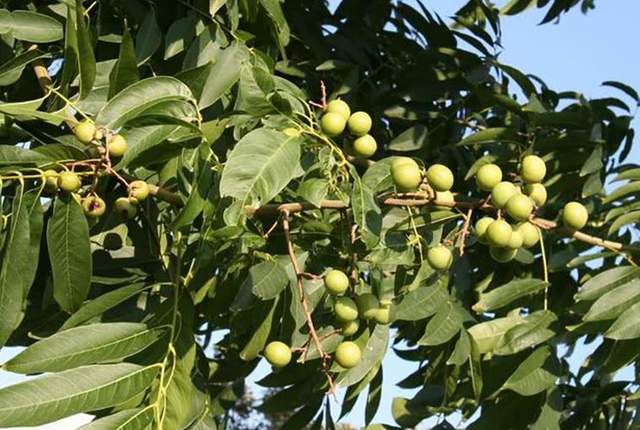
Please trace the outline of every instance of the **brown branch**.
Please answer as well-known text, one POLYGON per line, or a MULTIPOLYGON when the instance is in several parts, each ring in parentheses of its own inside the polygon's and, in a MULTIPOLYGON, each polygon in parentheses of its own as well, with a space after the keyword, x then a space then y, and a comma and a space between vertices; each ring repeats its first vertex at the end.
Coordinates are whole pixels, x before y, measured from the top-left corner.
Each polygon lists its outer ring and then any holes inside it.
POLYGON ((464 254, 465 244, 468 233, 469 235, 470 223, 472 218, 473 212, 473 208, 469 208, 465 216, 465 219, 460 238, 460 243, 459 248, 461 257, 464 254))

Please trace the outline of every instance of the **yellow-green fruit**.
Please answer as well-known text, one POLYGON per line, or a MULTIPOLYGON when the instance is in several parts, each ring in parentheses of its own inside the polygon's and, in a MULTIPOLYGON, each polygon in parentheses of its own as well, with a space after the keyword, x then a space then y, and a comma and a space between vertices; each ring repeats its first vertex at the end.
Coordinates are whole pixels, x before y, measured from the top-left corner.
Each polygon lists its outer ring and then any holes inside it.
POLYGON ((337 99, 329 102, 326 109, 327 112, 335 113, 341 115, 347 121, 351 115, 351 111, 348 104, 342 100, 337 99))
POLYGON ((335 352, 335 360, 341 367, 349 369, 354 367, 360 362, 362 353, 359 347, 354 343, 349 341, 345 341, 338 345, 335 352))
POLYGON ((501 169, 498 165, 494 164, 485 164, 479 168, 476 174, 476 182, 480 190, 487 191, 491 191, 496 185, 502 181, 503 174, 501 169))
POLYGON ((454 178, 453 174, 449 168, 441 164, 434 164, 427 169, 426 176, 429 184, 434 190, 442 192, 443 191, 447 191, 451 189, 454 182, 454 178))
POLYGON ((85 215, 96 218, 101 216, 105 213, 106 209, 106 204, 103 199, 99 197, 94 195, 90 195, 82 200, 82 204, 84 211, 85 215))
POLYGON ((392 161, 390 169, 392 179, 398 191, 403 192, 409 192, 417 190, 418 187, 422 181, 422 173, 417 163, 413 160, 406 157, 402 157, 392 161))
POLYGON ((353 143, 353 151, 355 156, 361 158, 368 158, 375 154, 377 150, 377 142, 371 135, 367 134, 356 139, 353 143))
POLYGON ((301 133, 298 129, 294 128, 286 128, 281 131, 284 133, 284 134, 290 137, 296 137, 300 136, 301 133))
POLYGON ((88 144, 93 140, 96 133, 96 127, 90 120, 84 120, 79 123, 76 126, 73 130, 75 136, 77 140, 83 143, 88 144))
POLYGON ((54 170, 47 170, 43 172, 44 184, 44 191, 50 194, 55 193, 58 188, 58 172, 54 170))
POLYGON ((341 334, 346 337, 354 335, 358 331, 359 327, 359 323, 357 319, 352 321, 340 322, 340 323, 339 327, 341 331, 341 334))
POLYGON ((506 206, 506 210, 509 215, 514 219, 520 221, 524 221, 528 219, 531 214, 533 210, 533 203, 531 199, 527 196, 522 194, 516 194, 508 200, 506 206))
POLYGON ((365 112, 360 111, 352 114, 349 118, 347 123, 348 127, 350 133, 357 136, 362 136, 366 134, 371 130, 372 126, 372 120, 370 116, 365 112))
POLYGON ((476 236, 479 242, 483 244, 487 244, 488 240, 486 237, 486 232, 490 224, 496 220, 493 217, 485 216, 478 220, 475 225, 475 230, 476 236))
POLYGON ((128 144, 126 140, 122 135, 116 134, 110 138, 107 144, 109 156, 116 158, 122 157, 127 150, 128 144))
POLYGON ((434 269, 440 271, 445 271, 449 269, 453 261, 453 255, 449 249, 445 246, 439 245, 441 246, 437 246, 429 248, 427 254, 427 260, 430 266, 434 269))
MULTIPOLYGON (((444 191, 440 192, 436 192, 435 195, 435 199, 437 202, 444 203, 451 203, 451 204, 455 203, 455 199, 453 194, 449 191, 444 191)), ((439 209, 446 210, 448 210, 452 208, 452 206, 446 205, 442 204, 444 205, 436 205, 435 207, 439 209)))
POLYGON ((511 234, 509 242, 507 246, 509 248, 513 249, 517 249, 523 246, 524 238, 523 233, 518 230, 519 229, 514 229, 511 234))
POLYGON ((504 181, 494 186, 491 192, 491 202, 493 206, 500 209, 504 208, 507 203, 511 197, 518 193, 518 190, 515 185, 510 182, 504 181))
POLYGON ((349 286, 349 280, 346 274, 339 270, 330 270, 325 276, 324 281, 325 287, 328 293, 332 295, 340 295, 344 294, 347 290, 349 286))
POLYGON ((522 161, 520 175, 525 182, 530 183, 537 183, 541 182, 544 178, 546 174, 546 165, 544 161, 539 157, 534 155, 527 155, 522 161))
POLYGON ((334 137, 339 135, 345 130, 346 126, 346 119, 339 114, 331 112, 326 112, 322 117, 320 121, 320 125, 323 132, 330 137, 334 137))
POLYGON ((278 341, 271 341, 265 348, 264 352, 264 356, 271 365, 276 368, 282 368, 288 365, 291 360, 292 356, 291 350, 288 345, 282 342, 278 341))
POLYGON ((376 310, 376 313, 374 319, 376 323, 384 325, 389 324, 393 319, 393 310, 392 306, 386 305, 388 306, 382 306, 376 310))
POLYGON ((529 248, 534 246, 538 243, 539 239, 539 232, 538 228, 529 222, 526 222, 521 224, 517 227, 517 231, 521 233, 523 237, 523 242, 522 247, 529 248))
POLYGON ((125 219, 131 219, 135 217, 137 213, 137 209, 133 203, 131 202, 129 198, 125 197, 121 197, 115 200, 114 208, 115 212, 125 219))
POLYGON ((378 309, 380 305, 378 298, 374 295, 370 293, 362 294, 356 298, 357 307, 359 315, 366 320, 370 320, 375 318, 378 309))
POLYGON ((562 216, 564 225, 570 229, 579 230, 583 228, 587 223, 589 215, 586 207, 579 203, 574 201, 575 202, 570 202, 565 205, 562 216))
POLYGON ((547 199, 547 191, 543 184, 537 183, 528 184, 524 187, 524 191, 526 195, 528 195, 537 207, 541 207, 546 203, 547 199))
POLYGON ((78 190, 81 186, 81 182, 80 178, 76 173, 69 171, 65 171, 58 174, 57 184, 60 189, 66 192, 74 192, 78 190))
POLYGON ((335 302, 334 309, 335 315, 339 320, 344 322, 348 321, 352 321, 358 318, 358 307, 355 302, 351 299, 347 297, 338 297, 335 302))
POLYGON ((515 257, 517 253, 517 249, 513 249, 504 247, 490 247, 490 256, 496 261, 501 263, 505 263, 511 261, 515 257))
POLYGON ((149 193, 149 186, 145 181, 137 180, 129 183, 129 196, 134 198, 138 201, 143 201, 148 197, 149 193))
POLYGON ((509 223, 503 220, 496 220, 488 226, 486 233, 486 237, 490 245, 497 247, 504 247, 508 246, 512 232, 512 228, 509 223))

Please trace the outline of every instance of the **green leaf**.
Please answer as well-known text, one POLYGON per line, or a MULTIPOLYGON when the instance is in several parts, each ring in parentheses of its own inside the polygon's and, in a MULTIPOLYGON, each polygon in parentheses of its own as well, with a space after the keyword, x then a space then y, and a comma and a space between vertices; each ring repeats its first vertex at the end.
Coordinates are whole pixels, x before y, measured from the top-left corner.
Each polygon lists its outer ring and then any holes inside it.
POLYGON ((603 159, 603 145, 596 145, 589 157, 585 162, 582 167, 580 171, 580 176, 583 177, 591 174, 595 172, 599 172, 603 166, 602 158, 603 159))
POLYGON ((617 287, 601 296, 591 307, 588 312, 584 317, 584 321, 600 321, 613 319, 617 317, 628 308, 640 300, 640 280, 637 279, 617 287))
POLYGON ((468 332, 477 344, 479 352, 482 354, 490 352, 494 350, 501 338, 508 330, 524 321, 524 318, 517 314, 511 315, 479 323, 469 328, 468 332))
POLYGON ((43 98, 21 102, 9 103, 0 103, 0 112, 14 118, 30 120, 34 119, 41 120, 54 125, 58 126, 64 121, 70 119, 66 109, 63 109, 57 112, 45 112, 38 110, 42 103, 46 97, 43 98))
POLYGON ((394 138, 389 144, 389 149, 393 151, 404 152, 410 152, 422 149, 429 141, 429 135, 428 130, 424 125, 418 124, 410 128, 409 128, 394 138))
POLYGON ((465 329, 460 330, 460 335, 457 341, 454 349, 451 355, 447 360, 447 365, 451 365, 460 366, 466 362, 469 357, 471 353, 471 339, 468 333, 465 329))
POLYGON ((619 217, 613 222, 608 231, 609 236, 616 232, 626 225, 635 224, 640 223, 640 211, 634 211, 625 214, 619 217))
POLYGON ((635 339, 640 337, 640 303, 635 303, 621 314, 606 332, 605 337, 617 340, 635 339))
POLYGON ((267 315, 253 334, 250 339, 239 354, 240 358, 246 361, 254 360, 264 348, 268 339, 271 330, 274 314, 278 304, 278 298, 276 298, 273 302, 267 315))
POLYGON ((620 82, 614 81, 605 81, 601 85, 612 87, 620 90, 626 93, 630 97, 634 99, 637 103, 640 102, 640 97, 637 91, 628 85, 620 82))
POLYGON ((346 387, 355 384, 363 378, 376 366, 381 362, 385 355, 387 350, 389 337, 389 327, 385 325, 376 325, 365 347, 362 352, 362 359, 356 366, 344 372, 340 373, 335 382, 337 386, 346 387))
POLYGON ((144 20, 137 32, 136 37, 135 50, 137 63, 140 64, 147 62, 160 46, 162 42, 162 35, 157 22, 155 9, 153 7, 146 11, 144 20))
POLYGON ((127 139, 128 144, 128 148, 119 164, 124 167, 137 167, 151 161, 161 161, 165 159, 171 158, 181 151, 182 147, 176 141, 171 141, 173 138, 178 139, 183 135, 183 128, 176 125, 151 125, 132 128, 125 131, 121 134, 127 139))
POLYGON ((322 202, 327 196, 329 188, 329 183, 327 179, 319 178, 312 178, 304 181, 297 189, 297 193, 307 201, 311 203, 316 207, 320 207, 322 202))
POLYGON ((4 16, 0 23, 0 33, 4 34, 8 32, 16 39, 35 43, 45 43, 54 42, 63 38, 63 29, 61 23, 50 16, 26 10, 13 10, 9 16, 4 16))
POLYGON ((41 377, 0 389, 0 426, 10 427, 15 426, 37 426, 79 413, 100 410, 122 403, 141 393, 150 386, 159 370, 157 365, 145 367, 127 363, 87 366, 41 377))
MULTIPOLYGON (((84 14, 85 10, 82 4, 82 0, 76 0, 76 18, 75 20, 77 45, 75 46, 78 62, 78 66, 80 73, 80 99, 86 98, 92 90, 96 76, 96 63, 91 36, 86 24, 84 14)), ((71 8, 68 8, 68 17, 71 13, 71 8)))
POLYGON ((70 194, 61 194, 54 202, 54 208, 53 215, 48 224, 47 233, 47 241, 53 276, 53 291, 54 297, 62 309, 70 313, 75 311, 81 306, 89 291, 92 271, 92 261, 89 236, 89 228, 82 207, 70 194))
POLYGON ((95 119, 96 124, 100 125, 113 129, 117 129, 143 113, 147 110, 162 103, 171 102, 189 101, 193 99, 190 89, 185 84, 174 78, 167 76, 159 76, 144 79, 129 86, 112 98, 98 113, 95 119))
POLYGON ((489 128, 487 129, 481 130, 466 137, 460 141, 457 145, 467 146, 468 145, 477 145, 498 142, 519 142, 521 139, 518 135, 516 130, 509 128, 489 128))
POLYGON ((151 408, 141 408, 137 409, 129 409, 101 418, 95 420, 79 428, 78 430, 147 430, 153 424, 154 410, 151 408))
POLYGON ((586 282, 575 295, 576 300, 581 301, 592 301, 597 299, 606 293, 621 285, 625 284, 632 280, 640 277, 640 269, 633 266, 624 266, 610 269, 598 274, 586 282))
POLYGON ((542 310, 533 313, 527 316, 522 324, 519 324, 509 329, 498 341, 495 351, 495 355, 505 355, 514 354, 542 343, 554 336, 556 333, 548 328, 553 322, 557 321, 557 317, 553 312, 546 310, 542 310))
POLYGON ((290 31, 279 0, 258 0, 267 13, 275 25, 277 37, 281 48, 288 45, 290 36, 290 31))
POLYGON ((281 291, 289 285, 289 279, 287 274, 280 264, 274 261, 266 261, 251 268, 248 276, 245 282, 250 283, 252 293, 262 300, 270 300, 278 297, 281 291))
POLYGON ((202 92, 198 100, 200 109, 204 109, 212 105, 226 93, 230 90, 235 83, 239 80, 241 67, 242 63, 248 59, 249 55, 246 46, 238 42, 234 42, 227 48, 217 52, 214 59, 215 61, 210 71, 202 92))
POLYGON ((372 191, 367 187, 363 183, 354 167, 352 167, 351 172, 354 182, 353 192, 351 198, 351 203, 353 214, 355 224, 359 227, 362 238, 369 250, 373 248, 379 243, 382 226, 382 212, 377 204, 372 191))
POLYGON ((261 128, 253 131, 246 135, 239 141, 231 152, 225 165, 220 183, 220 195, 237 198, 241 207, 249 205, 253 206, 266 204, 285 188, 294 177, 299 163, 301 139, 288 136, 278 131, 261 128))
POLYGON ((523 279, 509 282, 509 283, 494 289, 487 293, 482 293, 478 302, 471 307, 476 313, 482 313, 495 310, 503 307, 523 297, 535 294, 544 289, 548 284, 541 280, 537 279, 523 279))
POLYGON ((448 300, 438 311, 432 319, 428 323, 425 330, 425 334, 418 340, 418 344, 432 346, 439 345, 447 342, 460 332, 464 318, 464 313, 458 305, 448 300))
POLYGON ((82 326, 66 330, 43 339, 30 346, 15 357, 3 365, 3 368, 11 372, 27 374, 32 373, 56 372, 89 364, 108 363, 118 362, 143 350, 155 342, 167 331, 163 328, 149 328, 143 323, 104 323, 82 326))
POLYGON ((471 351, 468 362, 469 364, 469 372, 471 380, 474 396, 477 402, 481 397, 483 386, 483 377, 481 361, 481 353, 480 348, 476 342, 475 338, 471 337, 470 340, 471 347, 471 351))
POLYGON ((559 388, 553 388, 547 392, 546 400, 538 417, 535 423, 531 424, 531 430, 560 430, 561 415, 563 408, 562 394, 559 388))
POLYGON ((365 424, 368 425, 373 419, 377 412, 379 408, 382 396, 383 380, 383 370, 381 366, 379 370, 375 375, 369 386, 365 411, 365 424))
POLYGON ((130 85, 139 80, 135 49, 131 35, 125 21, 125 26, 120 46, 119 57, 109 76, 109 89, 108 98, 111 98, 130 85))
POLYGON ((602 204, 607 204, 620 199, 627 197, 631 194, 636 194, 640 192, 640 180, 635 182, 631 182, 618 188, 605 197, 602 204))
POLYGON ((442 305, 449 299, 449 295, 445 286, 440 283, 428 286, 420 287, 406 294, 397 305, 395 316, 397 320, 416 321, 423 319, 435 314, 442 305))
POLYGON ((0 86, 7 86, 16 82, 20 77, 25 67, 35 60, 40 59, 44 57, 48 57, 48 54, 42 52, 36 49, 32 49, 14 57, 0 66, 0 86))
POLYGON ((200 23, 200 30, 203 26, 197 17, 193 15, 188 15, 173 22, 167 31, 165 37, 165 44, 164 61, 184 51, 196 35, 197 30, 196 28, 200 23))
POLYGON ((500 390, 511 390, 523 396, 531 396, 546 390, 554 385, 557 378, 557 366, 555 363, 555 358, 548 347, 541 347, 536 350, 530 355, 519 365, 515 371, 505 382, 500 390))

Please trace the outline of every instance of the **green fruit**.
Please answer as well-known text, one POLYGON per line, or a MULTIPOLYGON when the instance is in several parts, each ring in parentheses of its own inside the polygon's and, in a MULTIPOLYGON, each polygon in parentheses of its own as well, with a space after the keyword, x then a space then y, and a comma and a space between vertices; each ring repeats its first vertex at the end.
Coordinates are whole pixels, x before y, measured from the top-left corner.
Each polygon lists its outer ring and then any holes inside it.
POLYGON ((544 161, 539 157, 534 155, 527 155, 522 161, 520 175, 525 182, 530 183, 537 183, 541 182, 544 178, 546 174, 546 165, 544 161))
POLYGON ((339 135, 345 130, 346 126, 346 120, 339 114, 330 112, 326 112, 322 117, 320 121, 320 125, 323 132, 330 137, 334 137, 339 135))
POLYGON ((347 290, 350 284, 349 279, 346 274, 339 270, 330 270, 325 276, 324 281, 325 287, 328 293, 332 295, 340 295, 344 294, 347 290))
POLYGON ((488 226, 486 233, 486 237, 490 245, 497 247, 506 247, 509 243, 512 232, 512 228, 509 223, 503 220, 496 220, 488 226))
POLYGON ((429 184, 435 191, 439 191, 441 192, 450 190, 452 187, 454 182, 454 178, 453 174, 449 168, 441 164, 434 164, 427 169, 426 176, 429 184))
POLYGON ((137 213, 137 209, 133 203, 131 202, 129 198, 125 197, 121 197, 115 200, 114 208, 115 212, 125 219, 131 219, 135 217, 137 213))
POLYGON ((285 129, 281 131, 287 136, 290 137, 298 137, 302 134, 301 133, 298 129, 294 128, 285 128, 285 129))
POLYGON ((81 186, 81 180, 79 176, 75 173, 70 171, 65 171, 58 174, 57 184, 60 189, 64 191, 69 193, 77 191, 81 186))
POLYGON ((329 102, 326 109, 327 112, 335 113, 341 115, 347 121, 351 115, 351 111, 348 104, 342 100, 337 99, 329 102))
POLYGON ((341 334, 346 337, 354 335, 358 331, 359 327, 359 323, 357 319, 352 321, 340 322, 340 323, 339 327, 341 331, 341 334))
POLYGON ((430 248, 427 253, 427 260, 430 266, 434 269, 440 271, 445 271, 449 269, 453 261, 453 255, 451 251, 445 246, 440 245, 430 248))
POLYGON ((84 120, 79 123, 76 126, 73 130, 75 136, 77 140, 85 144, 89 143, 93 140, 96 133, 96 128, 93 122, 88 120, 84 120))
POLYGON ((47 170, 43 172, 44 187, 44 191, 49 194, 52 194, 56 192, 58 188, 58 172, 54 170, 47 170))
POLYGON ((495 219, 488 216, 486 216, 481 218, 476 222, 475 226, 475 230, 476 236, 479 242, 483 244, 487 244, 488 240, 486 237, 486 232, 489 225, 495 221, 495 219))
POLYGON ((264 352, 264 356, 271 365, 276 368, 282 368, 288 365, 291 360, 292 356, 291 350, 288 345, 282 342, 278 341, 271 341, 265 348, 264 352))
POLYGON ((503 209, 511 197, 518 193, 516 186, 510 182, 503 181, 498 184, 492 189, 491 194, 491 202, 493 206, 499 209, 503 209))
MULTIPOLYGON (((435 195, 435 199, 437 202, 444 203, 449 203, 453 204, 455 203, 455 199, 453 194, 449 191, 444 191, 440 192, 436 192, 435 195)), ((453 206, 443 205, 436 205, 435 207, 438 209, 446 210, 450 210, 453 206)))
POLYGON ((503 174, 501 169, 498 165, 494 164, 485 164, 479 168, 476 174, 476 182, 480 190, 487 191, 491 191, 496 185, 502 181, 503 174))
POLYGON ((347 123, 349 131, 354 135, 358 136, 362 136, 366 134, 371 130, 372 126, 372 120, 370 116, 365 112, 359 111, 361 112, 356 112, 350 116, 347 123))
POLYGON ((524 193, 530 197, 537 207, 542 207, 546 203, 547 199, 547 191, 543 184, 537 183, 527 184, 524 188, 524 193))
POLYGON ((356 139, 353 143, 353 151, 355 156, 361 158, 368 158, 375 154, 377 150, 377 144, 375 139, 371 135, 367 134, 356 139))
POLYGON ((564 225, 569 228, 575 230, 579 230, 583 228, 587 223, 589 215, 587 210, 585 206, 579 203, 574 201, 575 202, 570 202, 565 205, 562 216, 564 225))
POLYGON ((509 215, 514 219, 520 221, 524 221, 528 219, 531 214, 533 210, 533 203, 531 199, 527 196, 522 194, 516 194, 508 200, 506 206, 506 210, 509 215))
POLYGON ((375 313, 374 320, 379 324, 386 325, 390 323, 393 319, 393 308, 388 305, 386 306, 382 306, 376 310, 376 315, 375 313))
POLYGON ((523 242, 522 246, 526 248, 532 247, 538 243, 539 239, 539 231, 537 227, 529 222, 526 222, 521 224, 517 227, 517 231, 521 233, 523 237, 523 242))
POLYGON ((393 181, 398 191, 403 192, 407 192, 416 191, 422 180, 422 173, 417 163, 413 160, 406 157, 402 157, 394 160, 391 164, 390 170, 393 181))
POLYGON ((347 369, 355 367, 359 363, 361 359, 362 354, 360 348, 354 343, 349 341, 345 341, 338 345, 335 352, 335 359, 338 364, 342 367, 347 369))
POLYGON ((110 138, 107 144, 108 152, 110 157, 118 158, 123 156, 127 149, 128 144, 125 138, 118 134, 116 134, 110 138))
POLYGON ((103 199, 99 197, 94 195, 90 195, 82 200, 82 204, 85 215, 95 218, 102 216, 106 210, 106 204, 103 199))
POLYGON ((117 234, 112 232, 106 234, 103 240, 102 245, 104 249, 109 250, 117 250, 121 249, 123 245, 122 238, 117 234))
POLYGON ((490 247, 490 256, 496 261, 500 263, 506 263, 510 261, 515 257, 517 253, 517 249, 506 248, 500 247, 490 247))
POLYGON ((522 232, 517 229, 513 230, 508 244, 507 247, 511 249, 517 249, 521 247, 522 247, 524 241, 524 237, 522 232))
POLYGON ((338 297, 335 302, 334 309, 335 314, 338 319, 343 322, 352 321, 358 318, 358 307, 355 302, 351 299, 347 297, 338 297))
POLYGON ((145 181, 137 180, 129 183, 129 196, 134 198, 138 201, 143 201, 148 197, 149 193, 149 186, 145 181))
POLYGON ((367 320, 374 319, 377 311, 380 305, 377 297, 370 293, 365 293, 357 297, 356 300, 358 312, 361 317, 367 320))

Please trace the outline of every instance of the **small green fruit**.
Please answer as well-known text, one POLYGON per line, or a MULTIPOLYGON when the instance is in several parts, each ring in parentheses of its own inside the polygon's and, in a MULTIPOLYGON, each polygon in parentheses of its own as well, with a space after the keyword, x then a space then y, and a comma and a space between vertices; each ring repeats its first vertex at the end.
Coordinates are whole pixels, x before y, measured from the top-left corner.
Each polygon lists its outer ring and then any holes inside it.
POLYGON ((361 158, 368 158, 372 156, 376 153, 377 149, 377 142, 371 135, 367 134, 356 139, 353 143, 353 151, 355 156, 361 158))
POLYGON ((393 319, 393 310, 392 306, 382 306, 377 309, 374 319, 378 324, 385 325, 389 324, 393 319))
POLYGON ((365 293, 357 297, 356 300, 358 312, 361 317, 367 320, 374 319, 377 311, 380 306, 378 299, 376 296, 370 293, 365 293))
POLYGON ((537 227, 529 222, 526 222, 521 224, 517 227, 517 231, 521 233, 523 237, 523 242, 522 247, 529 248, 534 246, 538 243, 539 239, 539 231, 537 227))
POLYGON ((101 216, 105 213, 106 209, 106 204, 103 199, 99 197, 94 195, 90 195, 82 200, 82 204, 85 215, 89 217, 96 218, 101 216))
POLYGON ((361 359, 362 354, 360 348, 355 343, 348 341, 342 343, 336 348, 335 355, 335 359, 338 364, 342 367, 347 369, 355 367, 359 363, 361 359))
POLYGON ((148 197, 149 193, 149 186, 145 181, 137 180, 129 183, 129 196, 134 198, 138 201, 143 201, 148 197))
POLYGON ((485 164, 479 168, 476 174, 476 182, 480 190, 487 191, 491 191, 496 185, 502 181, 503 174, 501 169, 498 165, 494 164, 485 164))
POLYGON ((337 99, 329 102, 326 109, 327 112, 335 113, 341 115, 347 121, 351 115, 351 111, 348 104, 342 100, 337 99))
POLYGON ((264 352, 264 356, 271 365, 276 368, 282 368, 288 365, 291 360, 292 356, 291 350, 288 345, 282 342, 278 341, 271 341, 265 348, 264 352))
POLYGON ((524 193, 530 197, 537 207, 542 207, 546 203, 547 199, 547 191, 543 184, 537 183, 527 184, 524 188, 524 193))
POLYGON ((358 318, 358 307, 355 302, 351 299, 347 297, 338 297, 335 302, 334 309, 335 314, 338 319, 343 322, 352 321, 358 318))
POLYGON ((65 171, 58 174, 57 184, 60 189, 66 192, 76 192, 81 186, 81 182, 80 178, 76 173, 69 171, 65 171))
POLYGON ((570 202, 565 205, 562 216, 564 225, 569 228, 575 230, 579 230, 585 227, 588 221, 589 214, 585 206, 579 203, 574 201, 575 202, 570 202))
POLYGON ((527 196, 522 194, 516 194, 508 200, 506 206, 506 210, 509 215, 514 219, 520 221, 524 221, 528 219, 531 214, 533 210, 533 203, 531 199, 527 196))
POLYGON ((347 125, 350 132, 354 135, 358 136, 362 136, 366 134, 371 130, 372 126, 372 120, 370 116, 365 112, 360 111, 354 113, 349 117, 347 125))
POLYGON ((399 192, 407 192, 416 191, 422 180, 422 173, 417 163, 411 159, 406 157, 402 157, 393 160, 390 169, 392 179, 396 187, 399 192))
POLYGON ((341 331, 341 334, 346 337, 354 335, 358 331, 359 327, 359 323, 357 319, 352 321, 340 322, 340 323, 339 327, 341 331))
POLYGON ((323 132, 330 137, 334 137, 339 135, 345 130, 346 126, 346 120, 339 114, 330 112, 326 112, 322 117, 320 121, 320 125, 323 132))
POLYGON ((339 270, 334 270, 329 271, 325 276, 324 281, 325 287, 328 293, 332 295, 340 295, 344 294, 347 290, 350 284, 349 279, 345 273, 339 270))
POLYGON ((441 164, 434 164, 427 169, 426 176, 429 184, 434 190, 442 192, 450 190, 452 187, 454 182, 454 178, 453 174, 449 168, 441 164))
POLYGON ((496 261, 500 263, 506 263, 512 260, 517 254, 517 249, 513 249, 504 247, 490 247, 489 252, 490 250, 490 256, 496 261))
POLYGON ((131 202, 129 198, 125 197, 121 197, 116 199, 114 207, 115 212, 120 215, 124 219, 131 219, 135 217, 137 213, 137 209, 135 205, 131 202))
POLYGON ((486 233, 486 237, 490 245, 497 247, 504 247, 508 246, 512 232, 512 228, 509 223, 503 220, 496 220, 488 226, 486 233))
POLYGON ((544 161, 539 157, 534 155, 527 155, 522 161, 520 175, 525 182, 530 183, 537 183, 541 182, 544 178, 546 174, 546 165, 544 161))
POLYGON ((84 120, 79 123, 76 126, 73 130, 75 136, 77 140, 85 144, 89 143, 94 139, 96 132, 96 128, 93 122, 88 120, 84 120))
POLYGON ((455 202, 454 194, 449 191, 443 191, 441 192, 436 192, 435 195, 435 200, 440 203, 446 203, 434 206, 438 209, 445 210, 449 210, 453 207, 445 204, 448 203, 454 204, 455 202))
POLYGON ((517 229, 514 229, 511 234, 509 242, 507 246, 508 248, 515 249, 522 247, 524 241, 524 237, 522 232, 517 229))
POLYGON ((54 170, 47 170, 43 172, 44 187, 44 191, 49 194, 52 194, 56 192, 58 188, 58 172, 54 170))
POLYGON ((499 183, 492 189, 491 194, 491 202, 493 206, 499 209, 503 209, 511 197, 518 193, 516 186, 510 182, 504 181, 499 183))
POLYGON ((481 218, 476 222, 475 226, 475 230, 476 236, 479 242, 483 244, 488 244, 488 240, 486 237, 486 232, 489 225, 495 221, 495 219, 488 216, 486 216, 481 218))
POLYGON ((440 245, 430 248, 427 253, 427 260, 430 266, 434 269, 440 271, 447 271, 450 267, 453 261, 453 255, 449 249, 445 246, 440 245))
POLYGON ((122 135, 116 134, 110 138, 107 144, 108 153, 110 157, 118 158, 123 156, 127 149, 128 145, 127 141, 122 135))

